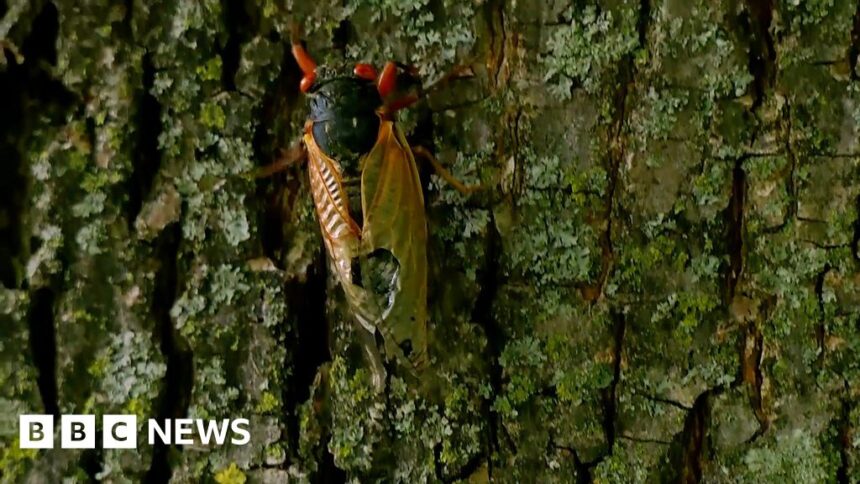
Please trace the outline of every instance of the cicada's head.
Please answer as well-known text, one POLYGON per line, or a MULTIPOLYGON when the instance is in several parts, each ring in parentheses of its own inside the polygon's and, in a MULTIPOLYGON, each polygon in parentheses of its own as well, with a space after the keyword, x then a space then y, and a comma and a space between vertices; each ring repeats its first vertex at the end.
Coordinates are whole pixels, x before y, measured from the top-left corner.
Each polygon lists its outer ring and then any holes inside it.
POLYGON ((417 101, 420 84, 416 69, 389 61, 379 73, 369 64, 358 63, 351 69, 344 67, 317 66, 298 39, 293 38, 292 52, 303 74, 300 85, 301 91, 308 96, 313 135, 318 146, 328 155, 335 159, 367 153, 375 143, 379 128, 380 116, 389 118, 397 111, 417 101))

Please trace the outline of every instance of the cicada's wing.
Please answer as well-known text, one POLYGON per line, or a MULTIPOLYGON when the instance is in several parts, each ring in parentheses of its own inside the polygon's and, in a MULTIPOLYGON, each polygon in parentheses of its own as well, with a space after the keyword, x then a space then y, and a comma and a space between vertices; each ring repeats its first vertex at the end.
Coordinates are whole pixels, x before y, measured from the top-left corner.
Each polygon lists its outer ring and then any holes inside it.
POLYGON ((375 345, 374 334, 382 318, 381 311, 373 297, 353 280, 353 268, 359 258, 361 230, 349 214, 348 200, 341 177, 339 164, 320 150, 310 130, 306 130, 304 140, 308 153, 308 167, 312 194, 325 245, 336 276, 345 293, 350 312, 365 331, 359 338, 371 366, 375 385, 380 389, 385 379, 385 370, 375 345))
POLYGON ((426 255, 427 233, 422 190, 414 157, 401 131, 392 121, 381 121, 377 143, 363 160, 361 187, 364 222, 361 237, 361 252, 368 257, 362 268, 367 267, 371 274, 363 274, 363 280, 384 292, 381 301, 383 334, 386 338, 386 351, 402 351, 417 368, 424 367, 427 357, 427 324, 426 309, 427 287, 427 259, 426 255))
POLYGON ((308 152, 308 166, 311 189, 317 214, 325 244, 338 278, 342 282, 351 282, 351 260, 358 254, 361 230, 349 214, 348 200, 342 182, 339 164, 320 150, 311 133, 307 132, 303 138, 308 152))

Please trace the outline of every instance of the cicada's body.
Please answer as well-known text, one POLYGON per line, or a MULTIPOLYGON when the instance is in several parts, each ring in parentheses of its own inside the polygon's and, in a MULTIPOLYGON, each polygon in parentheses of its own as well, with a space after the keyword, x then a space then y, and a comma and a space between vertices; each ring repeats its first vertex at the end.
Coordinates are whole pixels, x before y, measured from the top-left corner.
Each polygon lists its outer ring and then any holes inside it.
POLYGON ((294 53, 306 74, 301 87, 309 95, 311 112, 303 137, 314 204, 330 262, 344 292, 351 314, 363 330, 363 341, 378 384, 384 371, 373 346, 376 330, 382 335, 386 355, 408 362, 414 369, 421 369, 427 363, 427 260, 426 255, 427 233, 422 190, 413 154, 403 134, 385 110, 382 92, 371 79, 359 77, 336 77, 316 83, 316 65, 309 71, 302 63, 306 55, 301 48, 294 45, 294 53))

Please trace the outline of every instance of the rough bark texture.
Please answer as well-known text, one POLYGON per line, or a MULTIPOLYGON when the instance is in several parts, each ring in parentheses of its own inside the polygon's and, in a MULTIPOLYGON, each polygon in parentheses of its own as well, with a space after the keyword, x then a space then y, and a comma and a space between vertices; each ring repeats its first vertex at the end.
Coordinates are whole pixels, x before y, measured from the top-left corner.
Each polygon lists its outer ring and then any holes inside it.
POLYGON ((856 482, 860 474, 858 349, 860 345, 860 145, 860 5, 846 0, 622 0, 558 2, 435 0, 277 0, 85 1, 0 0, 0 278, 0 473, 3 481, 59 482, 60 478, 188 482, 364 481, 631 482, 856 482), (430 233, 431 369, 418 384, 394 371, 384 394, 374 394, 340 292, 330 277, 302 168, 257 182, 245 174, 297 140, 305 111, 288 45, 290 21, 303 23, 310 51, 322 62, 397 59, 415 64, 430 82, 456 64, 471 64, 472 74, 441 85, 401 120, 415 141, 428 146, 463 179, 492 187, 489 195, 466 200, 424 169, 430 233), (253 439, 247 447, 149 447, 142 432, 139 451, 24 451, 17 445, 17 415, 24 413, 132 413, 147 417, 251 418, 253 439))

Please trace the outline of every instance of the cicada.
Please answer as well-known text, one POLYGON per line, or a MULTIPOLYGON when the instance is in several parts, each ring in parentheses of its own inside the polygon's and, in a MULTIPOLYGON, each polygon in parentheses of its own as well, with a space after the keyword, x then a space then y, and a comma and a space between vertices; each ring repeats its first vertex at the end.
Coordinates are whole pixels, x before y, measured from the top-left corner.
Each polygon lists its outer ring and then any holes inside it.
POLYGON ((415 158, 416 152, 426 157, 442 176, 463 192, 471 191, 456 180, 424 149, 413 150, 395 119, 397 111, 417 102, 420 83, 415 69, 389 61, 380 72, 368 64, 357 64, 348 72, 317 65, 294 33, 292 41, 292 53, 303 74, 300 85, 309 102, 309 112, 301 142, 284 163, 306 160, 315 210, 333 272, 343 290, 349 311, 357 324, 363 348, 371 367, 374 382, 378 387, 384 385, 385 371, 376 344, 376 334, 381 335, 385 354, 407 364, 411 371, 421 371, 428 363, 427 279, 427 229, 422 188, 415 158))

